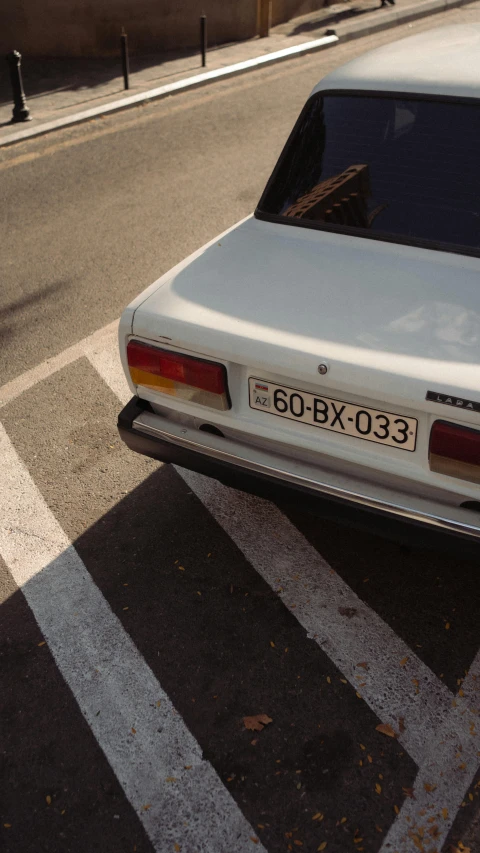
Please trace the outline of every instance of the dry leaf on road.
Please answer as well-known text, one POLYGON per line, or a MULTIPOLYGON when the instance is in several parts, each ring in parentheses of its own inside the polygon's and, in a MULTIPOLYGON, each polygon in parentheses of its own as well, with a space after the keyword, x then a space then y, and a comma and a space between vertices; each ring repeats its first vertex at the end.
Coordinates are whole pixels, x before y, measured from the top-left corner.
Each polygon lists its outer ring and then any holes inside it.
POLYGON ((383 723, 376 726, 376 730, 388 736, 393 738, 397 737, 396 733, 393 729, 389 724, 383 724, 383 723))
POLYGON ((415 797, 413 788, 409 787, 402 787, 402 789, 406 797, 413 799, 417 799, 415 797))
POLYGON ((257 715, 247 716, 243 718, 243 722, 246 729, 253 731, 259 731, 263 730, 264 726, 272 722, 272 718, 269 717, 265 714, 259 714, 257 715))

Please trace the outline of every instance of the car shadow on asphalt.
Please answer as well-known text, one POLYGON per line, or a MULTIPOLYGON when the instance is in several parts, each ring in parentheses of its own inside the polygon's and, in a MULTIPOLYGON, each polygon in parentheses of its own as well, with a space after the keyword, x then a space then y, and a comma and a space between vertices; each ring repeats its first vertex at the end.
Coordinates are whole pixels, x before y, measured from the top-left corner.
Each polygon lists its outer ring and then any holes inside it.
MULTIPOLYGON (((271 850, 279 849, 280 840, 319 800, 325 814, 349 813, 348 826, 359 825, 369 838, 369 850, 378 850, 382 838, 371 831, 370 823, 388 827, 398 793, 411 785, 405 781, 414 771, 406 754, 372 742, 375 716, 364 703, 359 706, 352 688, 343 684, 340 673, 323 651, 309 640, 303 628, 273 590, 253 568, 173 467, 165 464, 149 476, 74 542, 75 546, 95 580, 220 775, 252 823, 259 819, 258 796, 269 790, 259 817, 272 827, 262 833, 262 842, 271 850), (356 742, 362 742, 379 760, 387 804, 370 801, 366 779, 354 776, 356 742), (241 724, 242 713, 268 712, 276 724, 262 734, 262 751, 257 751, 258 739, 247 735, 241 724), (300 783, 301 798, 292 794, 300 783), (301 783, 294 778, 301 768, 301 783)), ((453 552, 409 546, 302 512, 291 505, 282 510, 345 582, 398 634, 455 694, 480 646, 478 561, 456 557, 453 552)), ((449 836, 451 843, 474 836, 480 810, 477 773, 449 836)), ((332 824, 331 851, 342 851, 344 841, 332 824)), ((306 827, 301 838, 308 847, 317 840, 306 827)))
MULTIPOLYGON (((200 744, 204 752, 251 822, 262 821, 261 840, 270 851, 283 849, 285 834, 300 826, 297 835, 310 850, 318 841, 317 827, 310 818, 320 809, 325 815, 321 835, 328 834, 331 853, 344 853, 345 836, 338 822, 346 814, 348 831, 362 829, 372 851, 379 849, 384 834, 415 777, 416 767, 397 742, 376 733, 377 718, 345 680, 324 652, 312 642, 294 616, 213 519, 174 468, 165 464, 147 477, 73 541, 86 568, 200 744), (242 715, 266 713, 275 721, 259 735, 244 730, 242 715), (364 745, 373 762, 359 772, 359 743, 364 745), (382 799, 374 792, 379 770, 382 774, 382 799)), ((458 561, 439 552, 418 551, 284 507, 293 522, 348 584, 435 670, 443 665, 445 683, 457 690, 456 675, 471 662, 480 642, 478 618, 478 580, 473 563, 458 561)), ((451 838, 464 837, 478 812, 478 797, 460 813, 451 838)), ((17 592, 2 606, 3 625, 23 619, 17 592)), ((19 651, 22 657, 38 651, 41 639, 34 634, 19 651)), ((18 688, 18 701, 25 702, 24 689, 28 682, 18 688)), ((45 569, 55 572, 60 560, 45 569)), ((58 760, 53 752, 50 760, 55 766, 58 760)))
POLYGON ((165 465, 156 470, 74 541, 74 546, 106 599, 200 744, 205 757, 210 760, 253 826, 262 822, 261 840, 270 851, 283 849, 285 833, 301 825, 298 836, 309 849, 318 846, 318 830, 310 817, 320 809, 326 814, 323 829, 331 835, 330 850, 343 853, 344 831, 335 824, 346 813, 349 827, 363 827, 375 851, 382 841, 374 823, 389 826, 394 804, 403 800, 402 787, 410 788, 416 767, 400 746, 377 735, 377 718, 365 703, 359 703, 355 692, 325 653, 308 638, 304 629, 265 580, 257 573, 173 467, 165 465), (274 722, 258 735, 246 730, 241 718, 256 713, 267 713, 274 722), (363 777, 358 772, 359 740, 375 758, 363 777), (382 766, 384 797, 379 803, 374 778, 379 772, 378 760, 382 766))

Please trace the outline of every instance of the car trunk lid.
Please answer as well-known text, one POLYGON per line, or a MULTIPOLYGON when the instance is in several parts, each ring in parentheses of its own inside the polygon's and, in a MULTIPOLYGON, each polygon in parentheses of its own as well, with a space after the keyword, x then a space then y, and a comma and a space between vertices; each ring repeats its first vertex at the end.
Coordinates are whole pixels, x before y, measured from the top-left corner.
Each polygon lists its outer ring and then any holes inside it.
POLYGON ((135 310, 132 329, 136 336, 241 365, 304 383, 320 383, 325 394, 332 391, 378 400, 424 401, 427 390, 456 394, 480 393, 480 315, 478 311, 480 259, 473 257, 257 220, 249 218, 162 278, 135 310), (328 373, 322 377, 318 374, 319 363, 328 364, 328 373))

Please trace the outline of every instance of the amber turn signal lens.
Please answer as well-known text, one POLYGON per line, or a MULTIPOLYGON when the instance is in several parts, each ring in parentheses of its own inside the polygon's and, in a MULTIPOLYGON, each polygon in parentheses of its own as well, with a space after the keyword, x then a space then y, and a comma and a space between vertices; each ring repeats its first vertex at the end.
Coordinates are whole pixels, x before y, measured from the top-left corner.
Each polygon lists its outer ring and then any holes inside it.
POLYGON ((442 421, 436 421, 432 427, 430 438, 429 455, 429 464, 432 471, 476 483, 480 483, 480 431, 466 427, 442 421))

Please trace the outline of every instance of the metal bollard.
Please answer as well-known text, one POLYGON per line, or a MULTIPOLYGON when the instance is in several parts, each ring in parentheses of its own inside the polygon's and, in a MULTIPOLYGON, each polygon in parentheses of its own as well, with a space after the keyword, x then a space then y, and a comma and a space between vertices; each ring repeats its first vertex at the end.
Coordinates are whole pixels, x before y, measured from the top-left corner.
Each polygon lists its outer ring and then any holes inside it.
POLYGON ((259 9, 259 37, 268 37, 272 19, 272 0, 260 0, 259 9))
POLYGON ((129 69, 128 46, 128 38, 123 27, 120 39, 121 45, 122 66, 124 81, 124 89, 127 90, 129 89, 129 69))
POLYGON ((6 55, 6 59, 9 65, 10 75, 14 105, 11 123, 22 122, 31 120, 30 112, 26 104, 26 100, 23 87, 21 72, 21 54, 15 50, 6 55))
POLYGON ((200 18, 200 37, 202 60, 202 67, 206 66, 207 40, 207 16, 203 12, 200 18))

